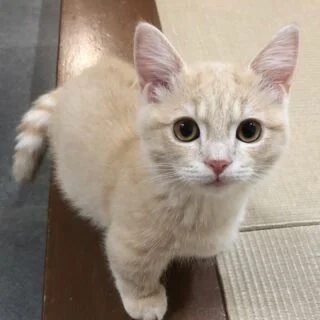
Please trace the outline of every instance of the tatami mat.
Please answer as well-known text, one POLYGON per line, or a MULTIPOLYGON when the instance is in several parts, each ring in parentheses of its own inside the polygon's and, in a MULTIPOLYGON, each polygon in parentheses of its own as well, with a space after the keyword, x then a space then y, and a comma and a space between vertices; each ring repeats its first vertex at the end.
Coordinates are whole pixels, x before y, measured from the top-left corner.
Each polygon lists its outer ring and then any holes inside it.
POLYGON ((320 252, 319 248, 320 238, 320 226, 310 226, 308 227, 282 228, 270 230, 264 230, 249 232, 242 232, 233 250, 218 257, 219 269, 223 282, 226 298, 227 308, 230 320, 260 320, 264 319, 271 320, 320 320, 320 252))
POLYGON ((293 21, 299 22, 301 29, 301 52, 298 63, 298 69, 294 78, 290 111, 292 130, 291 144, 277 169, 258 188, 252 199, 245 226, 251 228, 277 225, 282 224, 320 223, 320 174, 320 141, 320 91, 318 87, 320 82, 319 43, 320 18, 319 20, 320 4, 318 0, 301 1, 291 0, 286 1, 268 0, 249 1, 195 0, 157 0, 157 4, 161 22, 164 31, 187 61, 206 59, 232 61, 246 65, 269 40, 276 31, 284 25, 293 21))

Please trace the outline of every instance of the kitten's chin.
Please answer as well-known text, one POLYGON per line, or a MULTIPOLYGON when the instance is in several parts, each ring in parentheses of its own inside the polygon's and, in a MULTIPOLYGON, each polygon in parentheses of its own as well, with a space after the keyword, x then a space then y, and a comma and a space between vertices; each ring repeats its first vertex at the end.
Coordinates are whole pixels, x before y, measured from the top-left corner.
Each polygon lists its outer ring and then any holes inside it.
POLYGON ((209 192, 219 194, 230 193, 228 192, 234 191, 240 188, 240 189, 244 187, 243 185, 244 184, 239 181, 228 179, 214 179, 212 180, 203 182, 200 184, 200 188, 205 192, 209 192))
POLYGON ((207 181, 209 182, 205 182, 202 184, 206 187, 210 187, 221 188, 226 187, 231 185, 232 183, 231 181, 216 179, 215 180, 207 181))
POLYGON ((205 190, 206 191, 211 191, 224 192, 230 189, 234 183, 226 181, 216 180, 214 181, 206 182, 201 184, 201 188, 205 190))

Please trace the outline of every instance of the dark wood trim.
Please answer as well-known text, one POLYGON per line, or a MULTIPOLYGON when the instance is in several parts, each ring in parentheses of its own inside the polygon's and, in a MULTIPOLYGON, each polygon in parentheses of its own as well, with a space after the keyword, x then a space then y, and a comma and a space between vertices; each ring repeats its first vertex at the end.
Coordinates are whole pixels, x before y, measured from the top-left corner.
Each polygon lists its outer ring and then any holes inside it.
MULTIPOLYGON (((43 320, 104 320, 108 319, 113 320, 129 319, 122 306, 104 257, 100 235, 88 222, 79 218, 63 199, 55 184, 51 183, 49 202, 49 213, 44 294, 43 303, 43 320)), ((102 54, 112 52, 128 60, 132 60, 132 41, 134 28, 138 20, 144 20, 160 27, 159 18, 154 0, 62 0, 59 56, 58 65, 58 85, 62 83, 96 61, 102 54)), ((166 319, 177 320, 197 319, 202 320, 219 320, 226 319, 225 311, 216 268, 198 262, 189 266, 174 264, 170 268, 164 278, 168 288, 169 302, 169 310, 166 319)))

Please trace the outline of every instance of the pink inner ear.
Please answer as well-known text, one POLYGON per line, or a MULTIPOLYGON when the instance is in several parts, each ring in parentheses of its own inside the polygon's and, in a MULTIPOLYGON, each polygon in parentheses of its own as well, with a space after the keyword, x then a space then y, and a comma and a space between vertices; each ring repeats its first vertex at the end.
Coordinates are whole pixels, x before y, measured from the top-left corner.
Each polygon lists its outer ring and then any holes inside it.
POLYGON ((165 65, 165 61, 156 60, 156 57, 150 57, 137 54, 135 62, 139 77, 139 82, 142 89, 145 85, 149 83, 153 85, 154 87, 159 86, 163 86, 168 87, 168 83, 170 80, 170 76, 172 72, 170 71, 169 66, 165 65))
POLYGON ((270 48, 270 53, 267 47, 260 58, 259 55, 251 64, 252 69, 258 74, 262 75, 272 83, 282 85, 285 90, 288 91, 290 87, 290 82, 295 66, 295 61, 296 57, 292 57, 289 52, 287 57, 282 56, 285 53, 277 52, 273 52, 275 48, 270 48), (288 60, 284 60, 285 57, 288 60))
POLYGON ((282 28, 271 41, 258 55, 252 62, 250 66, 257 74, 261 75, 266 82, 269 82, 269 88, 274 92, 275 90, 279 99, 283 99, 284 94, 289 91, 290 85, 290 81, 296 65, 299 41, 299 32, 296 25, 289 25, 289 26, 282 28))
POLYGON ((170 91, 172 79, 182 70, 183 63, 176 51, 162 33, 154 27, 146 23, 140 23, 136 29, 134 54, 135 58, 135 64, 139 79, 140 86, 142 91, 147 94, 149 100, 155 102, 156 98, 155 89, 161 87, 170 91), (145 90, 146 84, 149 87, 145 90))

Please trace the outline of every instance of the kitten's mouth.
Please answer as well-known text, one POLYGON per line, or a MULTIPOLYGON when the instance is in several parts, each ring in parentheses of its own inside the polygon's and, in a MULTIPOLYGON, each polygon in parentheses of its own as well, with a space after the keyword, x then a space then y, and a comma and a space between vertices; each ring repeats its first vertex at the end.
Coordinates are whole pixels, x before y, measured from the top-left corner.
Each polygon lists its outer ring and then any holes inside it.
POLYGON ((204 183, 205 186, 209 187, 213 187, 220 188, 230 185, 231 181, 227 181, 226 179, 222 179, 218 177, 214 179, 213 179, 210 181, 204 183))

